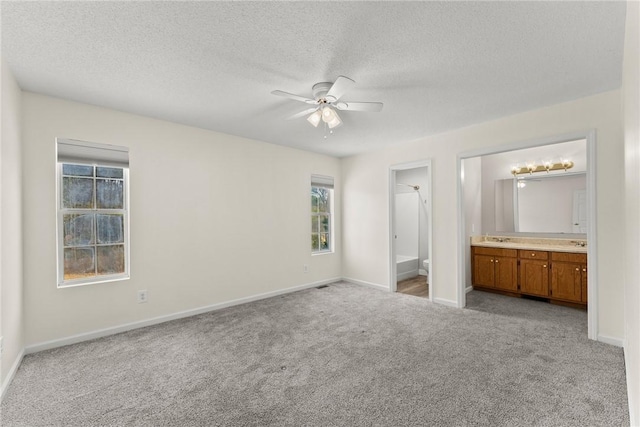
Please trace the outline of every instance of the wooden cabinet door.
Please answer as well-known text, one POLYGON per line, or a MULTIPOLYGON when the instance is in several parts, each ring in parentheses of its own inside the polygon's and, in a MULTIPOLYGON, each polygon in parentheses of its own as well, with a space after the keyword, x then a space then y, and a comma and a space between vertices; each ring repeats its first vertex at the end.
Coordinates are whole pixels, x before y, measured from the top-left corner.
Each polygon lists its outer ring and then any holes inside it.
POLYGON ((560 262, 556 262, 552 263, 551 276, 550 297, 575 302, 582 302, 582 282, 581 265, 577 264, 560 262))
POLYGON ((480 255, 474 255, 474 285, 485 287, 494 287, 495 278, 494 269, 494 260, 492 256, 480 255))
POLYGON ((548 296, 549 288, 549 281, 548 262, 543 260, 544 261, 525 259, 520 259, 520 266, 519 276, 520 280, 520 291, 526 294, 540 296, 548 296))
POLYGON ((582 282, 582 299, 581 299, 583 303, 587 303, 587 297, 588 293, 587 288, 587 268, 586 264, 581 266, 582 272, 581 276, 582 282))
POLYGON ((502 290, 514 292, 517 292, 517 259, 515 258, 496 257, 494 260, 495 274, 495 287, 502 290))

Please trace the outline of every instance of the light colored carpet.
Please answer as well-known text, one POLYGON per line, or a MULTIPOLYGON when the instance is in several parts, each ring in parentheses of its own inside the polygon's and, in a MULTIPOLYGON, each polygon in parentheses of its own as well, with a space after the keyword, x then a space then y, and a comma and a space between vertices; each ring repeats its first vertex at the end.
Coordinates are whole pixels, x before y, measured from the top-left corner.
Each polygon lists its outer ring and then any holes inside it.
POLYGON ((432 304, 426 299, 341 283, 321 289, 311 289, 36 354, 26 357, 2 403, 2 426, 343 426, 529 426, 616 426, 629 425, 622 349, 586 339, 586 313, 580 310, 474 291, 468 295, 469 309, 460 310, 432 304))

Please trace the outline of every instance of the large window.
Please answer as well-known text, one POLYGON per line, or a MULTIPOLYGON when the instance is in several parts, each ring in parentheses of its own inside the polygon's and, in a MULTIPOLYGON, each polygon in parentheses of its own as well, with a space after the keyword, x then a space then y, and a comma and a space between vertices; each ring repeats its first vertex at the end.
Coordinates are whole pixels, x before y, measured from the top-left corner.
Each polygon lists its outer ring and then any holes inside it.
POLYGON ((332 240, 333 227, 332 223, 333 195, 333 178, 324 176, 313 175, 311 181, 311 243, 312 253, 332 252, 332 240))
POLYGON ((120 149, 116 156, 122 157, 123 147, 105 146, 76 141, 58 141, 58 286, 72 286, 129 278, 128 245, 128 166, 128 153, 126 162, 113 159, 115 149, 120 149))

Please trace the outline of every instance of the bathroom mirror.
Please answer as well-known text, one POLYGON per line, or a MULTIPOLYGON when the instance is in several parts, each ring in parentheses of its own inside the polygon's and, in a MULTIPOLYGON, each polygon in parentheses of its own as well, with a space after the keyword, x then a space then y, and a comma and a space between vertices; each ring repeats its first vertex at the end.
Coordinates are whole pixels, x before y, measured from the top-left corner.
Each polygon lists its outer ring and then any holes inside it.
POLYGON ((586 172, 551 175, 533 175, 508 179, 499 179, 495 181, 495 223, 496 231, 505 232, 558 233, 582 234, 587 232, 586 203, 586 172))

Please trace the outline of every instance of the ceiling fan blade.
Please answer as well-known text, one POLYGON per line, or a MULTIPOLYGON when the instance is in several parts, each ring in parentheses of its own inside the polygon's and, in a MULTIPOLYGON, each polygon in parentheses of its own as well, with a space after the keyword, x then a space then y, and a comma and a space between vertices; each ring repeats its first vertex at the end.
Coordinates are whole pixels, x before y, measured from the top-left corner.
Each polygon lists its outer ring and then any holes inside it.
POLYGON ((383 103, 377 102, 339 102, 334 104, 337 109, 343 111, 356 111, 373 112, 377 112, 381 111, 383 107, 383 103))
POLYGON ((319 107, 314 107, 316 108, 311 108, 295 114, 289 117, 287 117, 287 120, 290 120, 299 118, 310 114, 316 111, 319 107))
POLYGON ((310 104, 316 104, 317 102, 316 100, 289 93, 278 90, 273 90, 271 94, 285 97, 310 104))
POLYGON ((334 102, 341 98, 348 89, 350 87, 355 83, 352 79, 344 76, 338 76, 338 77, 331 87, 327 93, 325 97, 329 102, 334 102))

